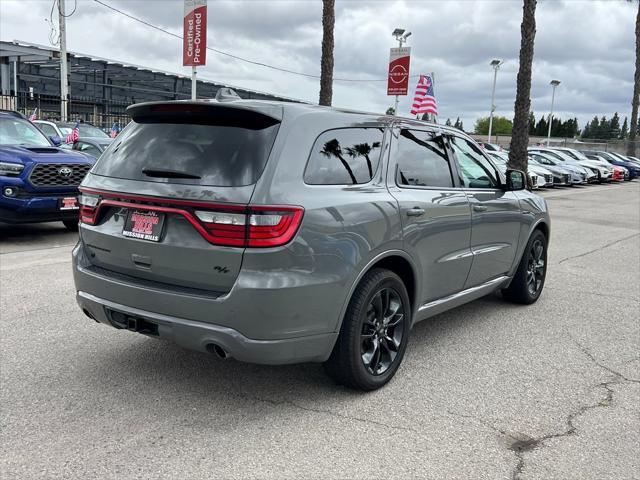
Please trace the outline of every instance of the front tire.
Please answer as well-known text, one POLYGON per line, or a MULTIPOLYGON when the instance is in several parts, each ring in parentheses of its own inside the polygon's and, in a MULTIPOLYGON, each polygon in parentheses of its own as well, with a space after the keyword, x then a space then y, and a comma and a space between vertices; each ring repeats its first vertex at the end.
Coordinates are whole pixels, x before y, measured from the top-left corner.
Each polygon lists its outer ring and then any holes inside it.
POLYGON ((529 239, 515 275, 508 288, 502 290, 503 297, 506 299, 515 303, 526 304, 531 304, 537 301, 543 289, 546 276, 547 262, 547 240, 545 235, 539 230, 535 230, 529 239))
POLYGON ((398 275, 386 269, 374 269, 365 275, 356 288, 350 301, 343 321, 338 339, 330 357, 324 365, 326 371, 336 382, 351 388, 368 391, 382 387, 394 376, 403 358, 407 345, 411 323, 411 304, 404 284, 398 275))
POLYGON ((63 220, 62 222, 67 229, 67 230, 72 231, 78 231, 78 220, 63 220))

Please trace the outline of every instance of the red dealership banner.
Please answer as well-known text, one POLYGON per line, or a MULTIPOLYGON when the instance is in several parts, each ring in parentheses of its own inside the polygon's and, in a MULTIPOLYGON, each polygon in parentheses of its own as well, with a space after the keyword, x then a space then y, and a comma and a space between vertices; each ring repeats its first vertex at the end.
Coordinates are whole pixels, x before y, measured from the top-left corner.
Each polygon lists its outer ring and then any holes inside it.
POLYGON ((410 47, 403 47, 401 48, 390 48, 390 54, 387 93, 389 95, 408 95, 410 52, 410 47))
POLYGON ((183 61, 183 66, 197 66, 206 64, 206 37, 207 15, 207 0, 185 0, 184 7, 183 61))

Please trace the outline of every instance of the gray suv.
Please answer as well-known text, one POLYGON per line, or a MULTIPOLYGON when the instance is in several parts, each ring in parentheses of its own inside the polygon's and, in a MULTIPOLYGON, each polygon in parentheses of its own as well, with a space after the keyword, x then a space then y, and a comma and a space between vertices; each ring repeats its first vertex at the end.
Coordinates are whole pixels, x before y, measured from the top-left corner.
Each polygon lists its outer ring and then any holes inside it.
POLYGON ((403 358, 412 326, 416 322, 498 290, 509 300, 526 304, 536 302, 544 286, 550 223, 545 200, 525 189, 524 173, 512 170, 503 175, 470 137, 454 129, 412 120, 291 103, 236 100, 137 104, 128 108, 132 121, 103 154, 81 185, 80 240, 72 253, 77 302, 87 316, 103 324, 173 341, 183 347, 249 362, 273 364, 324 362, 328 373, 341 384, 365 390, 377 389, 393 377, 403 358))

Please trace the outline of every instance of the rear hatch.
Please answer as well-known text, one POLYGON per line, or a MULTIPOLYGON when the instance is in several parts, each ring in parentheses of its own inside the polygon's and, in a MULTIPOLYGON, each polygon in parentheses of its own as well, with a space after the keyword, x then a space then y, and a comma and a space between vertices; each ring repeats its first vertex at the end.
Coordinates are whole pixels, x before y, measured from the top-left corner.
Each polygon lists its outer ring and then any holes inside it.
POLYGON ((253 109, 218 104, 177 102, 135 105, 128 110, 133 120, 103 154, 81 188, 81 234, 91 265, 98 273, 157 287, 196 293, 200 291, 223 294, 231 289, 239 273, 245 248, 277 245, 290 230, 298 211, 294 209, 249 206, 255 185, 265 167, 278 132, 282 113, 282 108, 253 109))

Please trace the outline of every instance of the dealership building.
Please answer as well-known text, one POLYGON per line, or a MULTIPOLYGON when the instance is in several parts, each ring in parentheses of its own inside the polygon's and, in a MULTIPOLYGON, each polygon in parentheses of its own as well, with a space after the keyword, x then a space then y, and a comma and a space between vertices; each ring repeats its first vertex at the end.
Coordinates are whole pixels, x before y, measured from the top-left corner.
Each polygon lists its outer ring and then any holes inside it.
MULTIPOLYGON (((191 77, 75 52, 68 52, 69 91, 68 104, 69 119, 87 121, 103 128, 109 128, 113 122, 128 123, 128 118, 124 110, 131 104, 150 101, 191 99, 191 77)), ((0 109, 15 109, 29 115, 37 107, 39 118, 59 119, 61 110, 60 85, 60 53, 58 49, 19 41, 8 42, 0 40, 0 109)), ((293 99, 206 80, 197 80, 197 98, 214 98, 220 88, 230 87, 242 98, 298 102, 293 99)))

